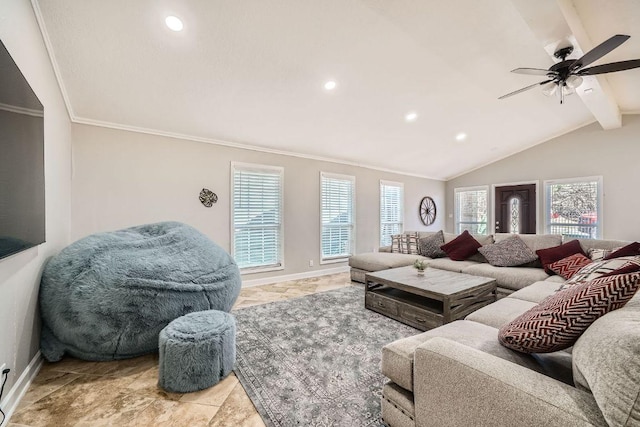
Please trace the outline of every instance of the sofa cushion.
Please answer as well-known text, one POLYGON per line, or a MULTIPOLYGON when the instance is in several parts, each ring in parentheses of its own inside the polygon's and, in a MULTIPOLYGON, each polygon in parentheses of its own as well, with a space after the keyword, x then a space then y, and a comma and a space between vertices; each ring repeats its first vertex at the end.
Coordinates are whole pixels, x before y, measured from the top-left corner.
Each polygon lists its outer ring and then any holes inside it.
POLYGON ((631 243, 630 241, 616 240, 594 239, 578 239, 582 248, 584 252, 588 254, 590 249, 603 249, 612 250, 623 247, 631 243))
POLYGON ((555 352, 572 346, 589 325, 608 312, 615 310, 625 305, 633 296, 640 285, 640 273, 632 273, 601 278, 580 284, 559 292, 549 297, 510 323, 500 328, 499 338, 501 343, 509 348, 527 353, 540 353, 555 352))
POLYGON ((573 240, 559 246, 550 248, 537 250, 536 252, 545 270, 549 274, 555 274, 547 267, 551 264, 576 253, 580 253, 585 256, 588 256, 584 252, 578 240, 573 240))
POLYGON ((471 266, 479 265, 479 263, 474 261, 466 260, 468 261, 455 261, 448 258, 440 258, 438 259, 429 260, 428 264, 431 267, 449 271, 458 272, 462 272, 471 266))
POLYGON ((546 374, 566 383, 572 383, 570 354, 562 352, 536 357, 510 350, 500 345, 497 338, 498 329, 476 322, 465 320, 461 320, 450 323, 420 334, 395 341, 383 347, 381 369, 383 374, 405 390, 413 391, 414 380, 413 375, 414 352, 417 347, 433 337, 441 337, 446 338, 495 356, 546 374))
POLYGON ((373 272, 393 268, 408 266, 414 263, 416 259, 428 259, 419 255, 414 255, 395 253, 385 253, 373 252, 371 253, 365 253, 352 256, 349 259, 349 266, 355 268, 366 271, 373 272))
POLYGON ((640 293, 637 293, 624 307, 609 313, 594 322, 577 341, 573 348, 573 366, 575 386, 591 391, 609 425, 625 426, 640 425, 640 293))
MULTIPOLYGON (((562 235, 558 234, 545 234, 541 235, 535 234, 519 234, 520 239, 535 253, 538 250, 558 246, 562 244, 562 235)), ((495 242, 498 243, 513 236, 511 233, 496 233, 494 236, 495 242)))
POLYGON ((440 248, 444 243, 444 238, 442 230, 429 236, 419 238, 418 244, 418 248, 419 254, 427 257, 434 258, 439 258, 446 257, 446 253, 440 248))
POLYGON ((513 290, 518 290, 535 282, 544 280, 550 276, 541 268, 521 267, 496 267, 485 263, 483 264, 477 264, 466 268, 461 272, 478 276, 489 277, 496 279, 497 286, 513 290))
POLYGON ((591 259, 579 253, 577 253, 557 261, 551 264, 549 264, 548 268, 555 273, 560 276, 566 279, 570 279, 580 270, 584 267, 593 262, 591 259))
POLYGON ((503 298, 468 315, 465 319, 483 324, 494 328, 498 328, 512 321, 524 313, 537 305, 537 303, 514 298, 509 297, 503 298))
POLYGON ((486 259, 491 265, 500 267, 517 266, 535 261, 537 257, 533 251, 516 235, 515 235, 498 243, 481 246, 478 250, 486 259))
POLYGON ((628 256, 640 256, 640 242, 634 242, 625 246, 613 252, 604 258, 605 260, 628 256))
MULTIPOLYGON (((533 283, 533 284, 511 294, 510 294, 508 298, 514 298, 535 303, 539 303, 547 297, 557 292, 560 286, 559 283, 552 281, 541 281, 533 283)), ((551 276, 555 278, 560 276, 551 276)))

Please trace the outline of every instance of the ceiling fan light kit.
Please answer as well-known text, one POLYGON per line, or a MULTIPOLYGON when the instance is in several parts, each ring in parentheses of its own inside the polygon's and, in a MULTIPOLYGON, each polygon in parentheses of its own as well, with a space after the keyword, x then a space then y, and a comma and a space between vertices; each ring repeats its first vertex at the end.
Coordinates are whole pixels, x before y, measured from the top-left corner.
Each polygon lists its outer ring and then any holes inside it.
POLYGON ((503 99, 528 90, 538 86, 542 86, 543 95, 551 96, 558 95, 563 105, 565 96, 575 93, 575 89, 584 82, 582 76, 604 74, 632 69, 640 67, 640 59, 631 60, 609 63, 588 68, 584 67, 598 60, 628 40, 631 36, 618 34, 608 39, 588 52, 578 59, 566 59, 574 50, 573 46, 564 47, 556 51, 554 55, 559 61, 547 70, 535 68, 518 68, 511 71, 515 73, 522 74, 546 76, 546 80, 525 87, 497 98, 503 99))

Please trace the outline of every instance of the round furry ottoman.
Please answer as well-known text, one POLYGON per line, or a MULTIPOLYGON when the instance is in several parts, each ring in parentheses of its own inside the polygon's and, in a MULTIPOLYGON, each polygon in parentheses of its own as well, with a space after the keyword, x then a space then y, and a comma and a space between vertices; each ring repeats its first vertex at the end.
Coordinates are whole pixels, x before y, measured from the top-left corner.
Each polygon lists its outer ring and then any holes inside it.
POLYGON ((65 353, 85 360, 100 361, 128 358, 157 351, 159 332, 171 321, 190 312, 215 309, 228 312, 237 298, 241 285, 239 270, 231 256, 202 233, 187 225, 176 222, 163 222, 88 236, 70 245, 47 263, 42 276, 39 298, 42 319, 41 352, 48 361, 59 361, 65 353))
POLYGON ((216 384, 232 371, 235 361, 235 321, 232 315, 221 311, 209 310, 185 315, 173 321, 159 333, 159 378, 158 385, 168 391, 178 393, 194 392, 208 388, 216 384))

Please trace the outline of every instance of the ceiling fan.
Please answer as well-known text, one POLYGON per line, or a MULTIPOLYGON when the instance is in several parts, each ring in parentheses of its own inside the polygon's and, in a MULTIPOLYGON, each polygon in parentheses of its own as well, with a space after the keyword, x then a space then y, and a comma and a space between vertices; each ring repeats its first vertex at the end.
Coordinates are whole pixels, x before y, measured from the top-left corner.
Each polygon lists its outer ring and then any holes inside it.
POLYGON ((575 88, 581 85, 583 81, 582 76, 595 75, 616 72, 640 67, 640 59, 628 60, 600 65, 588 68, 583 68, 596 61, 616 48, 631 37, 627 35, 615 35, 594 48, 578 59, 565 59, 572 53, 574 48, 570 46, 559 49, 553 55, 561 61, 552 66, 547 70, 535 68, 518 68, 511 71, 515 73, 546 76, 546 80, 528 86, 502 96, 497 99, 503 99, 539 86, 543 86, 543 93, 548 96, 552 96, 557 93, 560 98, 560 103, 564 103, 564 96, 574 93, 575 88))

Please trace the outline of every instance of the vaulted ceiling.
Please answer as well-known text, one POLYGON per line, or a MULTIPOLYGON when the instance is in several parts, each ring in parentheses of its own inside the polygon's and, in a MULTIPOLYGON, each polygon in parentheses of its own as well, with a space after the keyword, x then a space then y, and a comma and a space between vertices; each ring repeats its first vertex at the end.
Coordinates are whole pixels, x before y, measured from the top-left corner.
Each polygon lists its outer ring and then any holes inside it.
POLYGON ((551 55, 556 47, 571 43, 584 53, 615 34, 629 34, 631 39, 594 64, 640 58, 640 3, 636 0, 466 0, 435 1, 415 0, 190 0, 32 0, 73 120, 79 123, 89 123, 204 141, 306 155, 445 180, 595 121, 610 129, 620 125, 620 113, 640 113, 640 69, 590 78, 561 106, 557 98, 545 97, 539 88, 502 100, 497 97, 542 79, 538 77, 509 73, 516 67, 548 68, 555 63, 551 55), (166 28, 165 18, 171 14, 182 19, 185 28, 177 33, 166 28), (338 84, 329 92, 322 85, 331 79, 338 84), (418 113, 414 122, 404 120, 408 112, 418 113), (594 90, 585 95, 581 90, 587 85, 594 90), (468 136, 460 142, 455 137, 462 132, 468 136))

